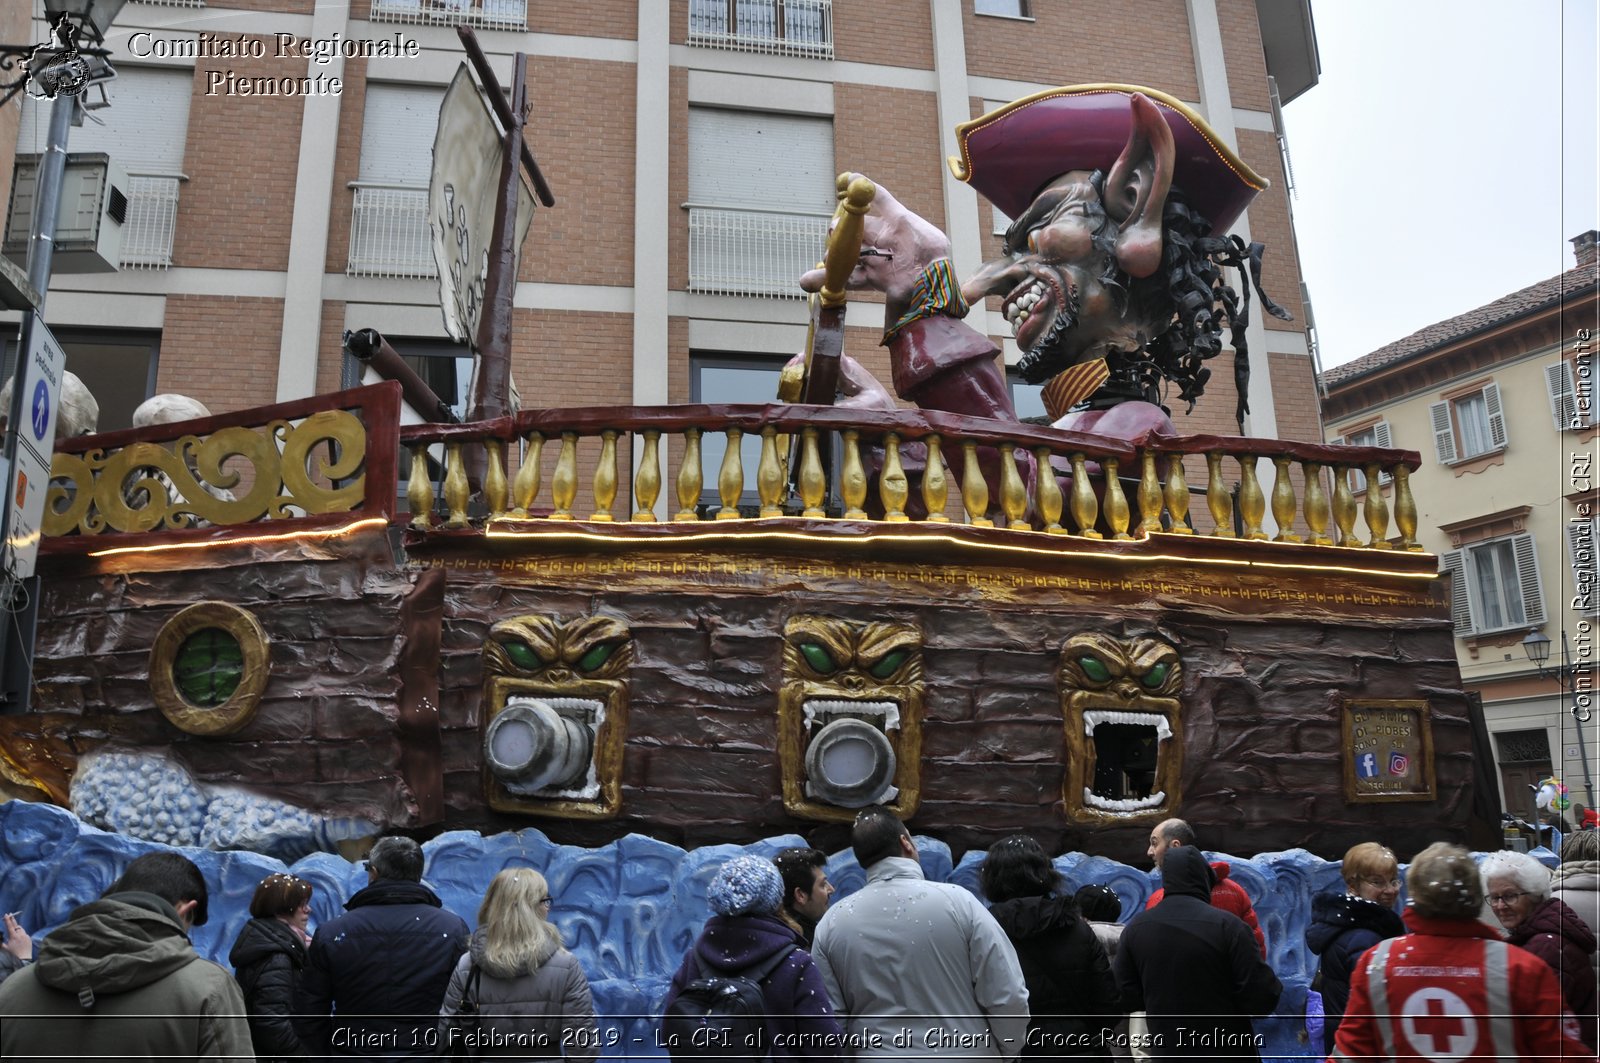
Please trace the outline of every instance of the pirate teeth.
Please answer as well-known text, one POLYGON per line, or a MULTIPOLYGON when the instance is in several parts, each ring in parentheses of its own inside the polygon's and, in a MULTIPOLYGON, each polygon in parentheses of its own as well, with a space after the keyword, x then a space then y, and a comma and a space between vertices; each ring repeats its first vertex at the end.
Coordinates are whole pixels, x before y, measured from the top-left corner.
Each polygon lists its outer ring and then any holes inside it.
POLYGON ((1093 736, 1097 727, 1102 724, 1116 724, 1154 727, 1159 739, 1169 739, 1173 736, 1170 724, 1166 717, 1161 714, 1128 712, 1108 710, 1088 710, 1084 714, 1085 735, 1093 736))
POLYGON ((1112 799, 1098 796, 1086 787, 1083 792, 1083 801, 1085 806, 1112 812, 1135 812, 1158 807, 1165 803, 1166 796, 1164 791, 1158 791, 1144 798, 1112 799))
POLYGON ((880 717, 883 731, 897 730, 900 726, 900 708, 897 702, 884 700, 814 699, 805 702, 802 707, 804 728, 810 730, 814 723, 823 724, 828 723, 830 717, 846 715, 880 717))
POLYGON ((505 699, 504 708, 519 704, 543 703, 558 711, 563 709, 585 711, 591 713, 600 713, 604 708, 604 703, 598 700, 567 697, 560 697, 529 695, 513 695, 505 699))

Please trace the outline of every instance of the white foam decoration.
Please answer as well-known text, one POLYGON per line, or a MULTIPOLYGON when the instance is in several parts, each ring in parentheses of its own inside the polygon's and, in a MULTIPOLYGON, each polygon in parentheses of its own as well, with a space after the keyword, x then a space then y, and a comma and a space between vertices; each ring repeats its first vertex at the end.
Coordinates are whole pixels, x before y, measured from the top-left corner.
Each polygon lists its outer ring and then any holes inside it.
POLYGON ((815 722, 829 723, 827 718, 836 715, 876 716, 882 718, 881 726, 884 731, 898 730, 900 726, 900 708, 897 702, 884 700, 880 701, 837 699, 812 699, 803 704, 803 725, 808 732, 815 722))
POLYGON ((1103 811, 1126 813, 1138 812, 1161 806, 1166 800, 1165 791, 1158 791, 1144 798, 1114 799, 1104 798, 1095 794, 1086 787, 1083 792, 1084 805, 1103 811))
POLYGON ((1104 724, 1131 725, 1153 727, 1157 732, 1159 739, 1170 739, 1172 735, 1171 725, 1164 714, 1142 713, 1108 710, 1086 710, 1083 715, 1086 735, 1092 736, 1099 725, 1104 724))

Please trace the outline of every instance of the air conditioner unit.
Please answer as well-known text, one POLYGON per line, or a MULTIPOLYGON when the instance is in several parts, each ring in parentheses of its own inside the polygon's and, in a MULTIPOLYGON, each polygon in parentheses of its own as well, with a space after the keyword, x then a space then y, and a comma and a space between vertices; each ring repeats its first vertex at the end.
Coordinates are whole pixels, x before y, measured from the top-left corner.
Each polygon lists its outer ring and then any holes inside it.
MULTIPOLYGON (((127 219, 129 179, 123 169, 105 153, 68 153, 58 208, 52 273, 86 273, 119 270, 124 226, 127 219)), ((5 256, 26 264, 37 194, 41 154, 17 155, 3 249, 5 256)))

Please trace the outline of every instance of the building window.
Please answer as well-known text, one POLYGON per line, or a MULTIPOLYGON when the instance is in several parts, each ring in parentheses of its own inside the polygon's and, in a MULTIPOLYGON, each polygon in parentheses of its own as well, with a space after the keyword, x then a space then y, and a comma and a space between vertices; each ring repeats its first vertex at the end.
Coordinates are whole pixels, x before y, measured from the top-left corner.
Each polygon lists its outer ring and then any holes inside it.
MULTIPOLYGON (((691 402, 715 405, 768 403, 776 401, 780 373, 787 359, 783 356, 725 354, 692 354, 691 359, 691 402)), ((701 434, 702 502, 703 515, 713 514, 721 505, 717 481, 727 448, 727 437, 723 431, 707 430, 701 434)), ((745 487, 738 504, 743 516, 758 516, 760 502, 755 479, 761 456, 762 439, 759 434, 744 433, 739 441, 745 487)))
POLYGON ((975 0, 975 14, 984 15, 1017 18, 1030 18, 1028 0, 975 0))
POLYGON ((394 277, 435 277, 437 273, 432 251, 428 211, 428 190, 434 141, 443 93, 438 87, 373 84, 368 87, 363 120, 359 178, 350 184, 354 194, 347 274, 359 276, 394 277))
POLYGON ((797 278, 821 260, 836 199, 832 119, 691 107, 689 127, 689 287, 695 292, 802 297, 797 278))
POLYGON ((1507 446, 1507 434, 1498 385, 1488 382, 1482 388, 1430 405, 1430 416, 1439 462, 1449 465, 1502 450, 1507 446))
POLYGON ((1547 385, 1554 425, 1557 431, 1581 430, 1600 423, 1596 409, 1594 381, 1594 360, 1588 356, 1574 361, 1564 360, 1545 367, 1547 385))
POLYGON ((371 21, 410 24, 463 25, 493 29, 525 30, 526 24, 527 0, 371 0, 371 21))
MULTIPOLYGON (((1386 421, 1378 421, 1373 424, 1349 433, 1342 437, 1341 441, 1344 445, 1360 447, 1391 448, 1392 444, 1390 426, 1386 421)), ((1365 492, 1367 484, 1365 473, 1359 469, 1351 469, 1350 474, 1350 484, 1352 492, 1360 494, 1365 492)), ((1393 479, 1388 473, 1380 473, 1380 485, 1387 485, 1393 479)))
POLYGON ((1030 384, 1022 380, 1021 376, 1013 370, 1007 370, 1007 380, 1011 397, 1018 418, 1024 420, 1031 418, 1045 418, 1048 422, 1048 414, 1042 396, 1044 384, 1030 384))
MULTIPOLYGON (((160 333, 60 328, 52 330, 65 353, 67 369, 81 379, 97 402, 99 409, 96 431, 103 433, 132 427, 133 412, 154 393, 160 342, 160 333)), ((8 381, 14 372, 16 345, 14 340, 6 344, 3 377, 8 381)))
POLYGON ((1543 594, 1534 540, 1530 534, 1517 534, 1470 545, 1442 556, 1442 567, 1451 572, 1451 604, 1455 633, 1459 636, 1483 634, 1538 625, 1545 621, 1543 594))
MULTIPOLYGON (((193 78, 192 71, 126 66, 106 85, 111 107, 95 113, 94 119, 70 130, 68 152, 105 152, 128 176, 128 205, 122 236, 120 266, 131 269, 163 269, 171 266, 180 187, 189 178, 182 172, 193 78)), ((18 155, 43 152, 47 138, 50 110, 25 93, 17 145, 18 155)))
MULTIPOLYGON (((1008 232, 1013 220, 996 206, 991 203, 990 208, 992 215, 992 235, 1003 236, 1008 232)), ((985 114, 990 113, 1006 105, 1010 101, 990 100, 984 100, 985 114)))
POLYGON ((691 45, 826 59, 833 59, 832 0, 690 0, 688 41, 691 45))

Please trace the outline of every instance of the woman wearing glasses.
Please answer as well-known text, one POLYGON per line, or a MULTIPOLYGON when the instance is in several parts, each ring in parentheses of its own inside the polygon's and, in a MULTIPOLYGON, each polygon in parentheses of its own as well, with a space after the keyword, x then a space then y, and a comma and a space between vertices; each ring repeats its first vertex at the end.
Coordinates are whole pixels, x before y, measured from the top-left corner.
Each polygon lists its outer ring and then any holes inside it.
POLYGON ((1480 868, 1489 906, 1507 932, 1509 941, 1541 958, 1558 976, 1565 1005, 1579 1019, 1580 1035, 1591 1050, 1596 1048, 1596 979, 1591 960, 1596 948, 1596 936, 1572 908, 1552 896, 1551 873, 1530 855, 1512 852, 1489 853, 1480 868))
POLYGON ((292 1023, 294 992, 306 962, 313 887, 307 881, 285 873, 275 873, 259 882, 248 909, 253 918, 242 928, 229 956, 246 1003, 252 1045, 258 1059, 270 1061, 305 1055, 292 1023))
POLYGON ((482 1056, 528 1060, 569 1059, 591 1061, 598 1058, 600 1043, 588 981, 577 959, 563 947, 560 930, 549 921, 552 902, 546 878, 530 868, 506 868, 492 878, 478 912, 478 926, 453 973, 441 1007, 440 1047, 447 1058, 456 1044, 466 1044, 470 1058, 482 1056))
POLYGON ((1369 948, 1386 938, 1399 937, 1406 929, 1395 908, 1401 885, 1396 857, 1390 849, 1372 841, 1353 846, 1344 856, 1342 867, 1345 890, 1344 894, 1319 894, 1312 899, 1312 919, 1305 932, 1308 949, 1321 956, 1318 974, 1324 1009, 1323 1051, 1332 1052, 1335 1034, 1345 1012, 1350 990, 1350 977, 1358 958, 1369 948))

